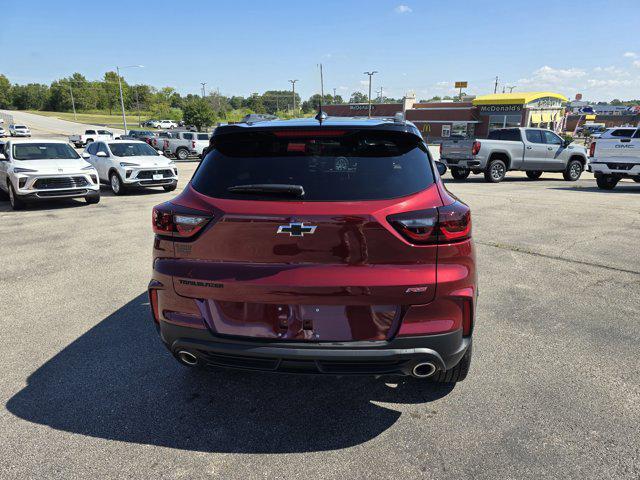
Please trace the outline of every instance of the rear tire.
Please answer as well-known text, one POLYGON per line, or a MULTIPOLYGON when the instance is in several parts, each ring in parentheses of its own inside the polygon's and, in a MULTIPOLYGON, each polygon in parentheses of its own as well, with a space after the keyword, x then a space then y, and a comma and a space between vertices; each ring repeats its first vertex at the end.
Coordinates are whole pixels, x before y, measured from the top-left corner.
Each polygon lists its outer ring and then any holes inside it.
POLYGON ((467 178, 470 174, 470 170, 468 169, 460 168, 456 167, 452 167, 451 170, 451 174, 454 179, 459 180, 463 180, 467 178))
POLYGON ((25 202, 16 194, 12 184, 9 181, 9 201, 11 206, 13 210, 22 210, 25 206, 25 202))
POLYGON ((613 190, 617 184, 620 179, 612 175, 602 175, 596 177, 597 186, 601 189, 606 190, 613 190))
POLYGON ((536 171, 526 171, 526 174, 528 178, 532 180, 536 180, 540 178, 543 172, 541 171, 536 171))
POLYGON ((472 345, 471 343, 462 358, 456 366, 448 370, 442 371, 443 370, 438 371, 431 377, 431 381, 438 383, 454 383, 462 381, 467 377, 470 368, 472 355, 472 345))
POLYGON ((499 183, 505 178, 506 174, 506 165, 504 161, 499 159, 494 159, 489 162, 484 173, 484 177, 487 182, 494 183, 499 183))
POLYGON ((109 181, 112 192, 116 195, 123 195, 126 189, 118 173, 114 171, 109 175, 109 181))
POLYGON ((187 159, 189 155, 189 151, 185 148, 178 148, 176 151, 176 158, 180 160, 185 160, 187 159))
POLYGON ((580 177, 582 173, 583 169, 582 161, 576 160, 570 160, 567 165, 566 169, 563 173, 563 178, 567 181, 577 181, 580 177))

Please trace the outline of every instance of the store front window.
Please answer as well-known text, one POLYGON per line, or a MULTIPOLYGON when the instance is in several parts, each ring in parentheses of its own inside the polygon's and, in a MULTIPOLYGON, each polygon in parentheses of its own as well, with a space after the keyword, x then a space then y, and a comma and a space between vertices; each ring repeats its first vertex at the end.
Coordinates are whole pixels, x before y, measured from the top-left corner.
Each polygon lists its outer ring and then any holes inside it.
POLYGON ((491 115, 489 119, 489 132, 497 129, 504 128, 521 127, 521 115, 491 115))
POLYGON ((451 136, 465 138, 473 136, 474 132, 474 125, 466 122, 453 122, 451 130, 451 136))
POLYGON ((451 133, 451 125, 443 125, 442 128, 442 137, 446 138, 450 137, 451 133))

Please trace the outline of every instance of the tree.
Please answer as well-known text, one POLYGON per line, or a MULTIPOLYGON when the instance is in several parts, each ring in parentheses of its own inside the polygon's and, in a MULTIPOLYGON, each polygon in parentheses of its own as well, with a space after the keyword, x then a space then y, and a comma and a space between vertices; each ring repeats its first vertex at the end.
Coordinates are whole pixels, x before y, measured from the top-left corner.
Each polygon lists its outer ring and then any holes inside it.
POLYGON ((183 118, 186 124, 195 126, 200 131, 204 127, 209 127, 216 121, 215 113, 209 101, 203 98, 195 98, 185 104, 183 112, 183 118))
POLYGON ((256 113, 267 113, 263 103, 262 98, 258 93, 253 93, 250 97, 246 99, 244 106, 249 109, 256 113))
POLYGON ((14 85, 11 89, 12 103, 18 110, 41 110, 45 108, 49 92, 49 86, 41 84, 32 83, 25 85, 14 85))
POLYGON ((365 94, 359 91, 357 91, 352 93, 349 102, 352 103, 368 103, 368 95, 365 94))
MULTIPOLYGON (((103 78, 101 101, 102 108, 108 108, 110 116, 115 108, 118 106, 120 101, 120 95, 118 77, 117 73, 112 71, 104 73, 104 80, 103 78)), ((128 101, 127 94, 128 86, 123 78, 122 80, 123 97, 126 104, 128 101)))
POLYGON ((0 108, 6 109, 11 107, 11 83, 4 74, 0 74, 0 108))
POLYGON ((245 102, 245 98, 240 96, 233 96, 229 99, 229 103, 232 109, 236 110, 242 108, 245 102))
MULTIPOLYGON (((289 106, 293 107, 293 96, 291 90, 268 90, 262 96, 262 102, 265 108, 265 111, 270 114, 274 114, 278 111, 284 110, 289 106)), ((301 101, 300 97, 297 92, 295 95, 296 101, 296 105, 300 105, 301 101)))

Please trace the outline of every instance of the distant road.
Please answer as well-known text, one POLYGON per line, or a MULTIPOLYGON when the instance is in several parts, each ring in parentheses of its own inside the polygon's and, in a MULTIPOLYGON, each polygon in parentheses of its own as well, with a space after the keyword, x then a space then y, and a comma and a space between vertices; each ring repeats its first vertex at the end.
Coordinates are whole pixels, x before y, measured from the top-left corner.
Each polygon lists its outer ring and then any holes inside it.
POLYGON ((20 111, 0 110, 0 116, 5 119, 4 128, 8 129, 7 116, 13 116, 14 123, 22 123, 27 125, 32 131, 32 136, 67 136, 72 134, 83 133, 85 129, 94 128, 107 129, 115 134, 123 134, 125 130, 114 128, 107 128, 102 126, 78 123, 47 116, 39 115, 20 111))

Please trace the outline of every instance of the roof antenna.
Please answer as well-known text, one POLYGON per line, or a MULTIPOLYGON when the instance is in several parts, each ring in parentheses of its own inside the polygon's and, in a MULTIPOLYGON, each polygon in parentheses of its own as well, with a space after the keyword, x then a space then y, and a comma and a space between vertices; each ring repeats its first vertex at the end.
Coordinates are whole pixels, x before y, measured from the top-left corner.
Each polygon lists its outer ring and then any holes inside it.
POLYGON ((321 93, 318 106, 318 112, 315 118, 322 126, 322 121, 326 119, 327 118, 327 114, 326 113, 322 111, 322 107, 324 94, 323 79, 323 65, 319 64, 320 71, 321 93))

